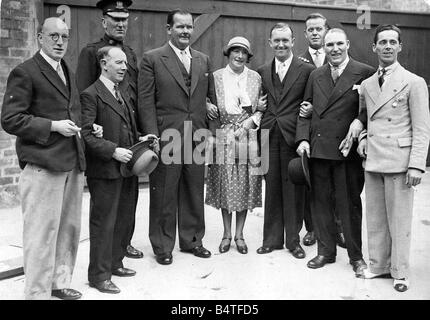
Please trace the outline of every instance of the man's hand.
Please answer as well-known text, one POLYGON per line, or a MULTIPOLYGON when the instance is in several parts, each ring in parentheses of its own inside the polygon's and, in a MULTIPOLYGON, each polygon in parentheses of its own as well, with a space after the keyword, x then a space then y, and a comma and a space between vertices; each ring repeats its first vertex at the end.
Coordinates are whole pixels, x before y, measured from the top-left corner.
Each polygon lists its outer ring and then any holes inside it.
POLYGON ((209 99, 206 99, 206 107, 207 115, 209 119, 209 120, 213 120, 217 118, 218 116, 218 107, 211 103, 209 99))
POLYGON ((310 117, 312 113, 313 107, 311 103, 307 101, 303 101, 300 105, 300 109, 299 116, 305 118, 306 118, 310 117))
POLYGON ((119 147, 115 149, 113 156, 114 159, 120 162, 125 163, 129 162, 131 160, 133 153, 131 150, 119 147))
POLYGON ((367 138, 363 138, 359 143, 359 144, 357 148, 357 152, 364 160, 367 156, 367 138))
POLYGON ((150 147, 152 147, 154 151, 154 152, 159 153, 160 149, 159 143, 159 139, 156 135, 152 134, 147 134, 147 135, 139 137, 139 141, 146 141, 150 139, 154 140, 153 141, 150 145, 150 147))
POLYGON ((302 156, 303 153, 307 153, 306 154, 309 159, 310 155, 310 146, 308 141, 301 141, 296 151, 299 156, 302 156))
POLYGON ((348 137, 352 137, 354 140, 358 138, 361 132, 363 131, 364 127, 363 123, 359 120, 358 119, 354 119, 352 123, 351 122, 347 136, 348 137))
POLYGON ((94 123, 93 126, 93 131, 91 133, 97 138, 102 138, 103 136, 103 127, 100 125, 94 123))
POLYGON ((422 172, 420 170, 412 168, 409 168, 406 174, 406 182, 405 182, 408 186, 409 188, 417 185, 420 184, 422 176, 422 172))
POLYGON ((70 137, 75 135, 78 134, 80 138, 80 134, 81 128, 78 127, 73 121, 69 120, 60 120, 58 121, 52 121, 51 124, 51 131, 53 132, 57 132, 61 134, 66 137, 70 137))
POLYGON ((259 98, 256 110, 258 111, 265 112, 267 108, 267 93, 259 98))
POLYGON ((246 130, 253 129, 255 129, 257 126, 254 122, 252 118, 249 118, 243 121, 241 126, 246 130))

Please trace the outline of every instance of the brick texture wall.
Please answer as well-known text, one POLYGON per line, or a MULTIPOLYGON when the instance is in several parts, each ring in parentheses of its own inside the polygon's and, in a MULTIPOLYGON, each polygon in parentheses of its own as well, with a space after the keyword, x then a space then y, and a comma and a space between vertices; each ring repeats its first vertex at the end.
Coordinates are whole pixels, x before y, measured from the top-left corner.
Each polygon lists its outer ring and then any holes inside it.
MULTIPOLYGON (((0 30, 0 102, 2 105, 8 75, 12 69, 35 53, 38 49, 35 35, 37 28, 37 6, 40 2, 32 0, 1 0, 1 7, 0 30)), ((19 178, 20 170, 15 150, 15 137, 9 135, 0 127, 0 208, 12 206, 19 204, 19 198, 17 190, 17 185, 19 178)))

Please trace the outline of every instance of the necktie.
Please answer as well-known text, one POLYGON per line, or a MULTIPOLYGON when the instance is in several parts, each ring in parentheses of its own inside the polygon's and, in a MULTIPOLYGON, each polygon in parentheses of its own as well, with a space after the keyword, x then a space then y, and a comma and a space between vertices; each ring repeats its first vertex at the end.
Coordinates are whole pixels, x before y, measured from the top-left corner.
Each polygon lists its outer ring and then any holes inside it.
POLYGON ((282 82, 285 76, 286 72, 286 67, 285 63, 281 63, 278 68, 278 75, 281 82, 282 82))
POLYGON ((321 61, 321 57, 322 57, 320 52, 317 49, 314 54, 315 55, 315 59, 314 62, 316 66, 316 67, 320 67, 322 65, 321 61))
POLYGON ((67 87, 67 82, 62 68, 61 65, 61 63, 59 63, 58 62, 56 71, 63 82, 67 87))
POLYGON ((331 73, 331 75, 334 83, 335 85, 340 75, 339 73, 339 69, 337 68, 332 68, 331 73))
POLYGON ((190 74, 190 59, 188 55, 186 54, 185 50, 182 50, 181 53, 181 60, 188 74, 189 72, 190 74))
POLYGON ((387 70, 384 68, 383 68, 378 71, 379 76, 378 79, 379 85, 381 88, 385 80, 384 77, 386 73, 387 70))
POLYGON ((124 101, 120 92, 118 84, 115 84, 114 86, 115 96, 118 102, 122 105, 124 105, 124 101))

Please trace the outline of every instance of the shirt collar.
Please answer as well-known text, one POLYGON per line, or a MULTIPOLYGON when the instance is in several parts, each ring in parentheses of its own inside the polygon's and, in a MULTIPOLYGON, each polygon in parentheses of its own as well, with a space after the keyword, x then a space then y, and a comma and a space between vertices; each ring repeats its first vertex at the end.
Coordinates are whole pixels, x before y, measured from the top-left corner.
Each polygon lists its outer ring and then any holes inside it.
POLYGON ((41 56, 50 64, 55 71, 56 71, 58 66, 61 62, 61 60, 59 61, 57 61, 53 59, 47 55, 43 52, 43 49, 41 49, 40 52, 41 56))
POLYGON ((170 46, 174 51, 179 58, 181 57, 181 51, 185 51, 186 55, 191 59, 192 57, 190 53, 190 47, 188 46, 184 49, 182 50, 173 45, 171 41, 169 39, 169 42, 168 42, 170 46))
POLYGON ((330 63, 328 64, 330 64, 330 68, 333 69, 337 69, 344 70, 346 66, 350 60, 349 56, 346 57, 346 58, 339 66, 335 67, 330 63))
POLYGON ((280 65, 284 63, 286 67, 286 70, 288 70, 293 58, 293 54, 291 54, 289 58, 283 62, 282 62, 275 58, 275 70, 277 74, 278 72, 280 65))
POLYGON ((227 66, 225 68, 228 73, 241 78, 247 74, 248 70, 248 69, 245 65, 243 71, 239 74, 233 71, 229 65, 228 63, 227 66))
POLYGON ((106 42, 110 45, 114 46, 119 45, 123 46, 123 41, 118 41, 110 37, 105 33, 103 39, 106 42))
MULTIPOLYGON (((385 73, 386 76, 390 74, 396 69, 399 64, 399 63, 397 60, 396 62, 387 67, 385 67, 386 72, 385 73)), ((382 69, 384 68, 380 66, 379 66, 378 70, 378 74, 380 74, 382 69)))
POLYGON ((100 80, 115 97, 115 93, 114 86, 115 88, 115 83, 103 75, 101 74, 99 78, 100 80))
POLYGON ((308 50, 311 56, 314 56, 316 51, 320 52, 318 53, 321 54, 325 54, 324 50, 322 49, 324 48, 321 48, 317 50, 310 47, 308 47, 308 50))

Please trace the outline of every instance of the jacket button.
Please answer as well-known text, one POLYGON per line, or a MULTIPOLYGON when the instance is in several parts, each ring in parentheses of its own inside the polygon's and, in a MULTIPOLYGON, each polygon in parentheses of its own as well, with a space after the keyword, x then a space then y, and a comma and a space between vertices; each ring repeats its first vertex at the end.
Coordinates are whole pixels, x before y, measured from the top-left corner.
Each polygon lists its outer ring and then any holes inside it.
POLYGON ((322 135, 318 133, 317 136, 320 137, 322 135))
POLYGON ((390 118, 386 119, 390 122, 393 120, 390 118))

